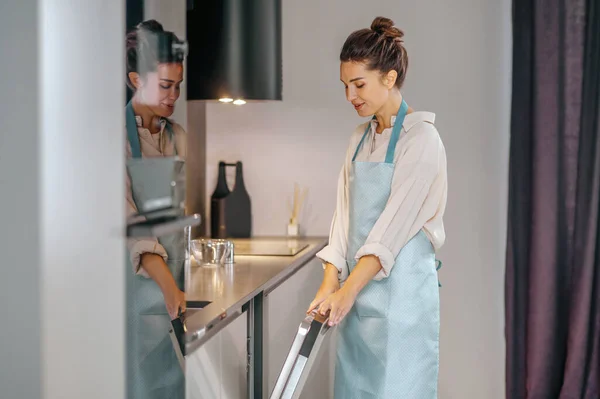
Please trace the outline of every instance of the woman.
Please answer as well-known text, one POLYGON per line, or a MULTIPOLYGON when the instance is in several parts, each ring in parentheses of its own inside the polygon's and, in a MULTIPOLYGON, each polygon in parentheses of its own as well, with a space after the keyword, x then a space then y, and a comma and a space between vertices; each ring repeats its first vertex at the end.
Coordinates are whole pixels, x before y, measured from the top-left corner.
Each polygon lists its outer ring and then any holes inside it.
MULTIPOLYGON (((170 321, 176 318, 179 312, 185 311, 185 299, 183 291, 183 233, 154 239, 150 238, 128 240, 129 258, 131 270, 127 278, 128 314, 128 399, 183 399, 185 395, 185 380, 168 334, 171 325, 170 321)), ((180 95, 180 85, 183 79, 183 54, 173 51, 172 43, 181 43, 172 32, 166 32, 160 23, 153 20, 143 22, 127 35, 126 50, 127 83, 134 93, 126 108, 127 136, 127 158, 168 157, 176 156, 186 159, 186 135, 182 127, 168 119, 173 113, 175 104, 180 95)), ((141 176, 127 175, 127 211, 129 216, 137 214, 137 205, 146 202, 145 193, 150 187, 140 187, 141 176)))
POLYGON ((442 219, 446 205, 447 185, 445 149, 434 125, 434 114, 427 112, 414 112, 403 99, 401 89, 407 72, 408 58, 402 40, 403 34, 390 19, 377 17, 369 28, 356 31, 348 37, 341 51, 341 79, 345 86, 347 99, 361 117, 374 116, 369 122, 358 126, 351 138, 345 162, 339 178, 336 210, 333 220, 329 243, 317 256, 324 262, 325 272, 322 284, 307 312, 317 309, 322 314, 329 312, 330 325, 340 324, 335 379, 335 397, 340 399, 363 398, 437 398, 439 315, 439 298, 435 253, 444 243, 445 235, 442 219))

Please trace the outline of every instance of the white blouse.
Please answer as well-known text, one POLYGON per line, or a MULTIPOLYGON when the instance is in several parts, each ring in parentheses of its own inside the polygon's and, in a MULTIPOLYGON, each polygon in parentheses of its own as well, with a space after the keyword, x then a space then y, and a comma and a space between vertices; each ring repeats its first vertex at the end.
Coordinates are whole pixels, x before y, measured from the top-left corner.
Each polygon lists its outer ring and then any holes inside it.
MULTIPOLYGON (((176 155, 184 159, 186 158, 186 132, 179 124, 172 122, 172 127, 173 133, 172 138, 166 131, 166 122, 162 120, 160 131, 153 135, 148 129, 142 127, 142 121, 140 117, 136 115, 136 121, 138 128, 138 136, 140 141, 141 153, 143 158, 157 157, 166 157, 176 155)), ((162 256, 166 262, 168 258, 166 251, 156 238, 128 237, 127 242, 130 257, 135 273, 146 277, 150 277, 147 273, 141 266, 140 262, 142 253, 152 253, 162 256)), ((137 209, 132 195, 130 178, 128 173, 126 173, 126 206, 128 218, 137 213, 137 209)), ((127 159, 132 157, 131 146, 126 138, 126 155, 127 159)))
MULTIPOLYGON (((445 148, 434 124, 435 114, 427 112, 414 112, 406 115, 400 137, 397 144, 394 159, 395 165, 390 196, 384 210, 375 224, 362 247, 357 251, 355 258, 357 262, 362 256, 373 255, 378 257, 382 268, 373 279, 380 280, 388 276, 400 251, 408 241, 423 229, 436 251, 445 243, 445 233, 443 219, 447 198, 447 177, 445 148)), ((381 134, 376 133, 377 121, 373 120, 357 127, 351 137, 344 164, 338 179, 337 202, 330 232, 329 244, 316 255, 322 262, 334 265, 340 271, 340 281, 345 281, 349 273, 346 257, 348 246, 349 206, 349 174, 353 156, 365 130, 370 122, 370 130, 356 157, 356 161, 367 162, 384 162, 392 128, 384 129, 381 134)), ((392 127, 395 121, 395 115, 391 121, 392 127)))

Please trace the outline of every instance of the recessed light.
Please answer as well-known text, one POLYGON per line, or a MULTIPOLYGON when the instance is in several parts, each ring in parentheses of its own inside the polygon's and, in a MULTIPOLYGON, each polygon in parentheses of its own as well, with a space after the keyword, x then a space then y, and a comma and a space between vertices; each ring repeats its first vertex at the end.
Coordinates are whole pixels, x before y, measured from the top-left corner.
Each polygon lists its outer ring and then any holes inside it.
POLYGON ((228 103, 233 102, 233 99, 231 98, 220 98, 219 101, 223 103, 228 103))
POLYGON ((238 100, 233 101, 233 104, 238 105, 242 105, 246 104, 246 101, 245 101, 241 99, 236 99, 238 100))

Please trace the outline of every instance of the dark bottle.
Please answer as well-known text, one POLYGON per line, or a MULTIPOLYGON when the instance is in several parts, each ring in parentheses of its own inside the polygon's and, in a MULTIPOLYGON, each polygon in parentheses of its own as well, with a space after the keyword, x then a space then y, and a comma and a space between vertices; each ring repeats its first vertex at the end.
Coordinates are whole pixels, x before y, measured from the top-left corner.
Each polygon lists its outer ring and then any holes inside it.
POLYGON ((211 236, 214 238, 250 238, 252 227, 251 214, 251 202, 250 197, 245 187, 243 176, 243 166, 241 161, 234 164, 227 164, 222 161, 219 164, 217 185, 211 197, 211 236), (236 168, 236 173, 235 186, 231 192, 227 186, 225 168, 228 166, 236 168))

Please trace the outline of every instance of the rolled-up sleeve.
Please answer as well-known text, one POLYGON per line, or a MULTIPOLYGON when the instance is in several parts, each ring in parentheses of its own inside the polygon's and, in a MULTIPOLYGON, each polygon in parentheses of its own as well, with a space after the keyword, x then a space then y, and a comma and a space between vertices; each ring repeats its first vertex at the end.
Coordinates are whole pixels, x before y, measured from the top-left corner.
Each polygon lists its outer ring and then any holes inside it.
POLYGON ((349 193, 348 189, 349 175, 353 154, 367 124, 362 124, 357 127, 352 136, 346 153, 345 160, 339 175, 337 185, 336 204, 330 230, 328 245, 316 255, 320 259, 324 262, 324 268, 328 262, 338 269, 340 283, 343 282, 348 278, 349 270, 347 262, 349 215, 349 193))
POLYGON ((329 237, 329 244, 320 251, 316 255, 323 263, 324 268, 328 262, 338 269, 339 280, 342 282, 347 279, 349 272, 346 260, 347 246, 347 226, 346 217, 347 211, 345 181, 346 170, 345 165, 340 173, 338 184, 336 207, 331 225, 329 237))
POLYGON ((345 282, 350 272, 348 268, 348 263, 346 257, 348 250, 348 237, 349 215, 348 213, 350 204, 349 199, 348 184, 350 177, 350 169, 352 165, 352 157, 367 124, 362 124, 357 127, 350 139, 344 162, 338 178, 335 210, 329 234, 329 244, 318 253, 316 256, 324 262, 323 267, 329 262, 338 269, 338 276, 341 283, 345 282))
POLYGON ((373 280, 379 280, 388 277, 398 255, 407 242, 421 230, 426 222, 435 215, 436 208, 429 209, 423 206, 426 201, 433 181, 437 173, 439 148, 441 142, 435 129, 431 124, 429 128, 423 129, 415 139, 408 143, 395 165, 390 196, 383 211, 368 236, 364 244, 357 252, 354 258, 358 261, 363 256, 372 255, 378 258, 382 267, 373 280))

